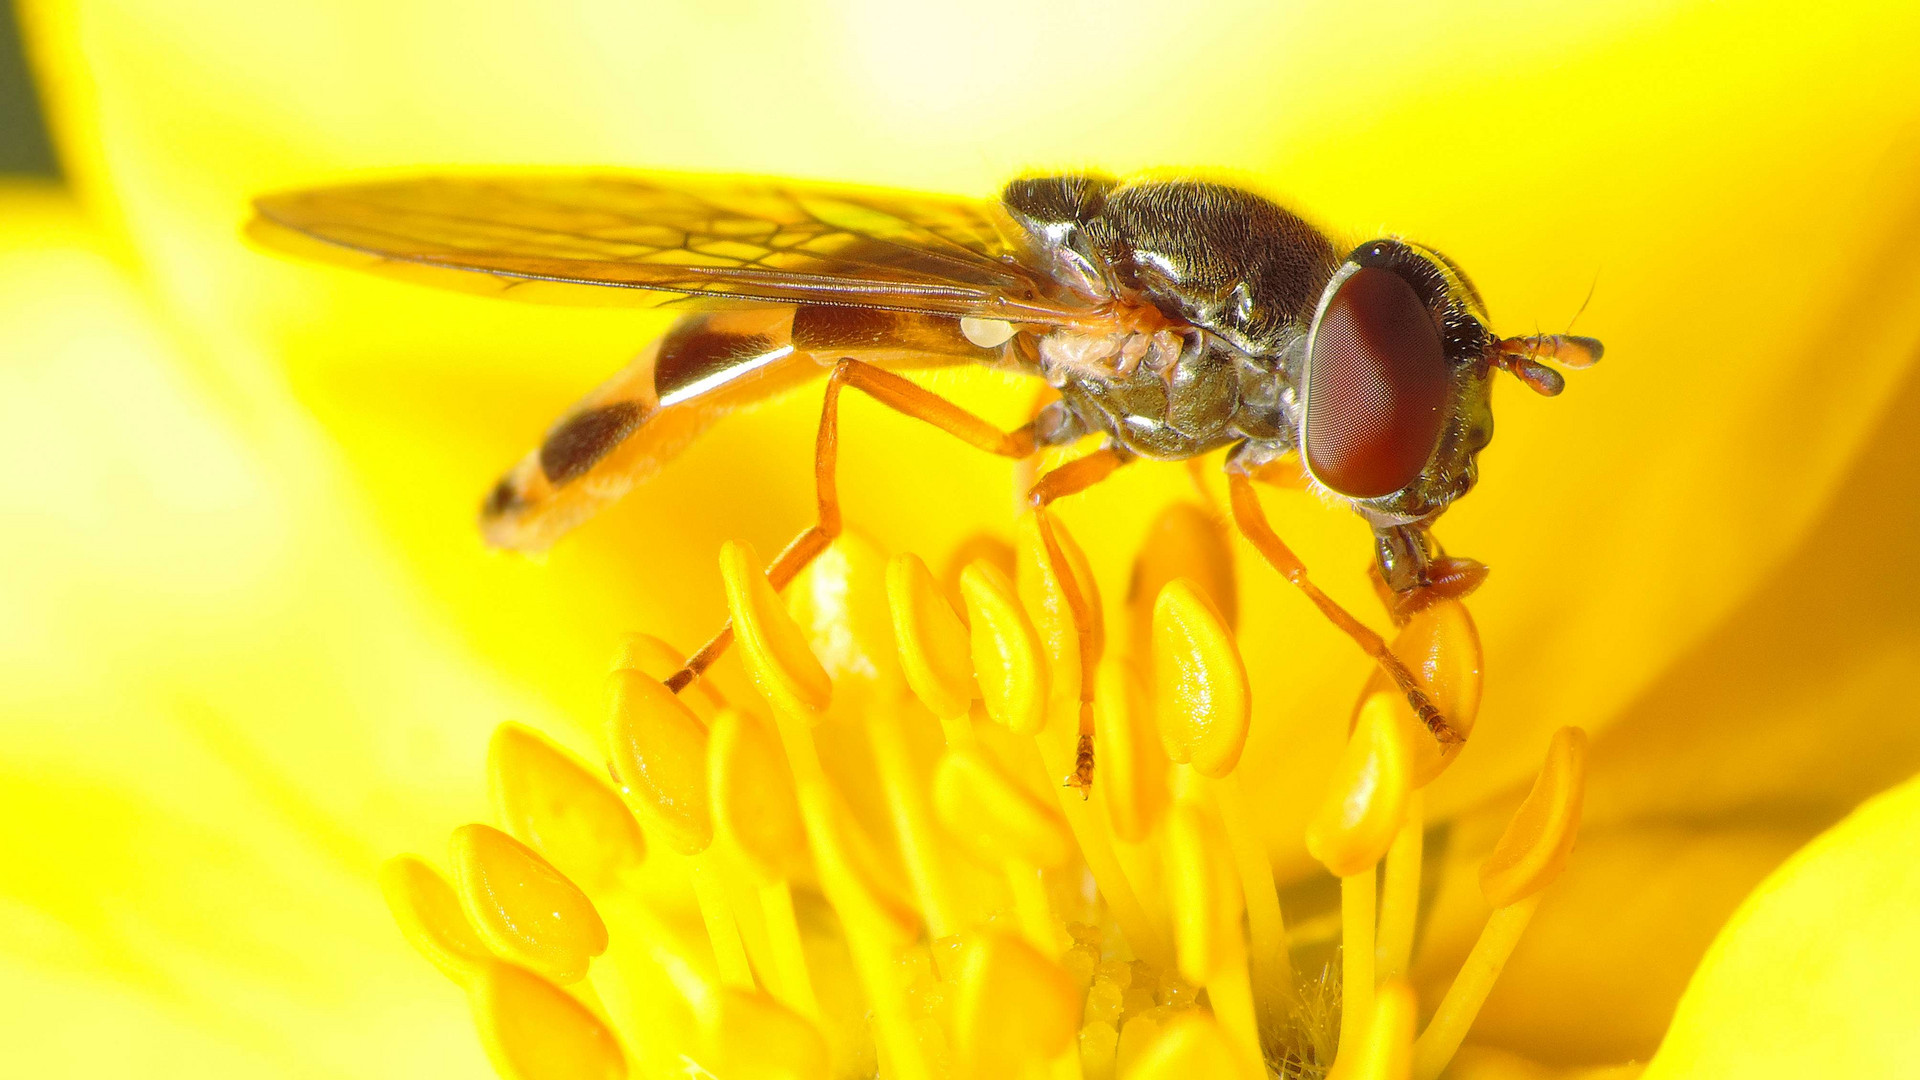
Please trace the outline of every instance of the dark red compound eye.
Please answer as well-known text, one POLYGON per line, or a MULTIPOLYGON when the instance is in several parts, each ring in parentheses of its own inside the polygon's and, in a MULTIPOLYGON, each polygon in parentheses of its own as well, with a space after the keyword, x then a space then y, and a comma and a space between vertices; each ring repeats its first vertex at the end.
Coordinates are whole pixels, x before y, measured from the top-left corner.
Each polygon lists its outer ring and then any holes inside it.
POLYGON ((1443 343, 1436 323, 1409 283, 1390 269, 1370 267, 1357 270, 1342 282, 1316 322, 1306 373, 1305 461, 1314 476, 1333 490, 1353 498, 1371 498, 1398 492, 1416 479, 1434 451, 1441 434, 1448 385, 1443 343))

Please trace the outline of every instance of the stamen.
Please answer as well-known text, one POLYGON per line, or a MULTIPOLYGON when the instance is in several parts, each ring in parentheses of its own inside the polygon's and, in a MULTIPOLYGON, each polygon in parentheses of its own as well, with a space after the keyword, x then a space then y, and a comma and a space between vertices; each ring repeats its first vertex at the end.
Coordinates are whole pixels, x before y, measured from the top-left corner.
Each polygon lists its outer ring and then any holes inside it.
POLYGON ((1137 1061, 1119 1073, 1127 1080, 1195 1080, 1201 1078, 1226 1080, 1264 1078, 1266 1070, 1251 1068, 1222 1025, 1201 1012, 1192 1011, 1175 1018, 1137 1061))
POLYGON ((723 994, 718 1018, 707 1038, 714 1075, 725 1078, 793 1078, 824 1078, 830 1075, 831 1063, 828 1046, 817 1027, 809 1019, 763 993, 730 989, 723 994))
POLYGON ((1207 988, 1215 1013, 1230 1035, 1242 1060, 1250 1064, 1261 1060, 1260 1044, 1240 923, 1243 911, 1242 892, 1218 818, 1200 804, 1185 799, 1175 802, 1167 821, 1167 860, 1179 970, 1184 977, 1207 988))
MULTIPOLYGON (((1042 786, 1052 786, 1038 738, 1047 718, 1047 667, 1031 622, 1016 597, 1013 586, 998 569, 983 560, 966 568, 959 581, 969 616, 976 684, 981 688, 989 717, 1018 734, 1028 735, 1030 765, 1042 786)), ((1086 800, 1060 797, 1060 807, 1099 890, 1124 937, 1137 955, 1163 966, 1171 961, 1171 949, 1142 905, 1109 840, 1105 816, 1096 813, 1086 800)), ((1097 801, 1110 796, 1103 786, 1093 793, 1097 801)))
POLYGON ((610 704, 606 735, 613 774, 624 789, 628 804, 640 815, 649 831, 677 853, 690 856, 705 851, 713 840, 707 783, 708 732, 684 702, 656 679, 633 669, 620 669, 609 676, 610 704))
POLYGON ((528 847, 491 826, 472 824, 456 829, 450 841, 450 864, 460 904, 480 937, 492 950, 557 982, 572 983, 585 976, 592 959, 607 950, 607 929, 589 899, 568 879, 528 847))
POLYGON ((687 869, 724 984, 751 988, 753 979, 738 924, 719 872, 705 857, 713 838, 707 771, 709 733, 682 699, 652 677, 631 669, 619 669, 610 676, 612 698, 607 733, 611 767, 632 805, 672 850, 687 858, 687 869))
POLYGON ((1410 728, 1378 699, 1370 699, 1334 775, 1328 796, 1307 829, 1307 850, 1341 879, 1342 911, 1342 1019, 1337 1060, 1357 1051, 1373 1011, 1376 866, 1400 829, 1410 788, 1410 728))
POLYGON ((495 961, 485 965, 470 987, 470 1003, 476 1027, 491 1063, 504 1080, 617 1080, 627 1075, 626 1059, 613 1035, 593 1013, 561 989, 536 974, 510 964, 495 961))
POLYGON ((1106 658, 1097 682, 1096 723, 1101 741, 1102 775, 1096 792, 1105 797, 1109 821, 1116 837, 1129 844, 1141 844, 1167 810, 1169 796, 1166 777, 1168 764, 1154 717, 1147 705, 1142 684, 1131 661, 1123 657, 1106 658))
POLYGON ((1184 579, 1210 602, 1228 628, 1237 626, 1237 594, 1232 552, 1222 521, 1215 512, 1194 502, 1175 502, 1160 512, 1150 527, 1132 567, 1126 599, 1131 630, 1130 654, 1143 659, 1149 655, 1152 613, 1163 588, 1172 581, 1184 579))
POLYGON ((887 590, 901 665, 909 685, 934 715, 940 718, 950 747, 964 745, 971 740, 970 705, 975 694, 969 630, 952 608, 923 562, 916 556, 905 554, 894 557, 887 568, 887 590))
POLYGON ((469 921, 454 890, 429 864, 414 855, 403 855, 389 859, 380 870, 380 886, 395 920, 411 945, 451 979, 464 985, 494 958, 469 921))
MULTIPOLYGON (((644 633, 630 633, 623 636, 609 671, 630 670, 639 671, 663 683, 681 669, 686 653, 661 639, 644 633)), ((726 698, 708 678, 700 677, 677 693, 703 723, 710 723, 714 715, 727 706, 726 698)))
POLYGON ((1182 578, 1166 584, 1155 604, 1151 622, 1151 649, 1158 723, 1165 752, 1176 764, 1191 765, 1216 802, 1247 905, 1252 956, 1261 999, 1278 1009, 1291 994, 1292 978, 1285 927, 1269 860, 1237 780, 1232 775, 1245 743, 1252 715, 1246 669, 1225 620, 1192 583, 1182 578))
POLYGON ((716 836, 755 876, 771 957, 767 975, 775 996, 802 1015, 817 1020, 819 1012, 795 916, 789 882, 807 873, 807 838, 791 776, 774 736, 761 722, 729 709, 715 718, 709 740, 709 787, 716 836))
POLYGON ((823 773, 811 729, 830 699, 832 687, 825 672, 806 645, 805 637, 769 586, 755 554, 745 545, 731 542, 723 548, 721 564, 733 626, 739 636, 742 657, 760 693, 772 709, 794 775, 802 815, 824 889, 839 917, 855 967, 873 1012, 876 1039, 893 1074, 905 1080, 931 1080, 933 1073, 914 1031, 906 979, 897 961, 901 950, 919 936, 921 921, 913 906, 891 886, 866 838, 852 825, 851 816, 823 773))
POLYGON ((1358 724, 1329 783, 1328 794, 1306 830, 1307 850, 1333 873, 1342 878, 1370 870, 1387 851, 1403 822, 1407 798, 1411 789, 1409 725, 1401 723, 1383 699, 1375 697, 1363 707, 1358 724))
POLYGON ((1029 1076, 1031 1062, 1052 1060, 1054 1077, 1063 1080, 1080 1076, 1077 1055, 1072 1054, 1080 1013, 1080 995, 1071 975, 1024 940, 990 931, 968 936, 965 961, 959 977, 953 1024, 961 1075, 987 1078, 1029 1076))
MULTIPOLYGON (((1443 744, 1429 736, 1411 739, 1413 785, 1423 787, 1437 777, 1458 755, 1473 730, 1481 700, 1484 678, 1481 640, 1467 606, 1455 598, 1434 603, 1412 614, 1396 635, 1390 648, 1459 735, 1460 740, 1443 744)), ((1359 713, 1378 697, 1387 698, 1393 710, 1409 723, 1425 727, 1405 700, 1404 693, 1383 670, 1374 669, 1362 691, 1350 722, 1350 732, 1357 726, 1359 713)))
POLYGON ((1577 836, 1584 793, 1584 774, 1588 739, 1583 729, 1564 726, 1553 735, 1541 773, 1481 869, 1482 890, 1489 903, 1500 908, 1541 891, 1562 871, 1577 836))
POLYGON ((495 730, 488 752, 489 789, 496 816, 504 830, 533 848, 592 896, 613 889, 639 872, 646 855, 645 839, 632 813, 606 780, 531 729, 515 723, 504 723, 495 730))
POLYGON ((1554 734, 1541 773, 1487 860, 1482 865, 1482 890, 1494 911, 1449 990, 1414 1046, 1413 1080, 1435 1080, 1453 1058, 1541 900, 1542 892, 1561 871, 1576 839, 1583 796, 1587 738, 1580 728, 1563 727, 1554 734))
POLYGON ((1192 584, 1182 580, 1169 583, 1156 601, 1152 622, 1153 688, 1162 740, 1169 758, 1177 764, 1189 764, 1205 777, 1220 777, 1232 772, 1244 747, 1252 712, 1245 666, 1220 615, 1192 584))
POLYGON ((949 834, 983 863, 1003 865, 1024 934, 1036 948, 1055 952, 1058 936, 1040 876, 1042 870, 1064 868, 1074 857, 1074 843, 1066 821, 1056 808, 1045 804, 976 749, 962 747, 943 756, 934 778, 934 805, 941 824, 949 834))
POLYGON ((831 699, 833 688, 830 679, 765 576, 761 564, 750 546, 736 540, 722 546, 720 560, 734 631, 738 635, 749 673, 759 691, 772 705, 791 714, 819 719, 831 699))
POLYGON ((1391 979, 1382 983, 1378 990, 1363 1042, 1356 1045, 1353 1053, 1341 1052, 1327 1080, 1405 1080, 1411 1067, 1416 1009, 1415 995, 1403 980, 1391 979))
POLYGON ((1380 903, 1376 949, 1379 977, 1383 980, 1403 977, 1409 965, 1417 920, 1424 841, 1424 799, 1422 789, 1416 788, 1409 794, 1404 821, 1386 856, 1380 903))
POLYGON ((988 718, 1018 735, 1036 735, 1045 725, 1048 687, 1047 669, 1034 627, 1015 596, 1013 586, 997 568, 986 562, 975 562, 962 571, 959 582, 968 617, 971 660, 988 718))

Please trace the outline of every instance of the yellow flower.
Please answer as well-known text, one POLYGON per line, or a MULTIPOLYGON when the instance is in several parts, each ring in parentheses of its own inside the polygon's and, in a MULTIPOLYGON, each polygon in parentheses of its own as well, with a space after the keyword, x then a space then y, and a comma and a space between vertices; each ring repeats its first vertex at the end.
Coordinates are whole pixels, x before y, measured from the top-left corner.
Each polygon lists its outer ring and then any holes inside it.
MULTIPOLYGON (((1651 5, 1562 12, 1401 9, 1034 12, 1026 5, 934 18, 894 4, 764 9, 751 18, 613 5, 501 13, 385 2, 316 7, 124 1, 23 10, 63 154, 89 223, 45 193, 8 193, 4 217, 8 506, 5 794, 16 803, 4 844, 6 1052, 22 1072, 472 1073, 484 1067, 458 1000, 398 946, 374 885, 389 852, 439 850, 451 825, 487 818, 478 785, 488 730, 509 717, 586 748, 608 644, 636 625, 681 642, 710 631, 726 607, 709 559, 734 536, 770 550, 806 520, 811 394, 727 422, 645 492, 539 564, 483 554, 468 528, 477 491, 560 408, 661 326, 648 314, 513 307, 271 261, 234 238, 249 195, 362 170, 467 163, 617 164, 791 174, 984 193, 1013 172, 1050 164, 1230 168, 1355 238, 1387 227, 1435 244, 1469 268, 1504 327, 1579 325, 1608 340, 1608 364, 1552 403, 1505 391, 1481 487, 1441 524, 1444 540, 1496 568, 1473 604, 1491 674, 1472 746, 1424 798, 1434 895, 1410 980, 1425 1019, 1487 920, 1476 873, 1557 727, 1593 735, 1582 843, 1486 1002, 1459 1065, 1497 1075, 1647 1057, 1673 1027, 1652 1070, 1910 1070, 1900 992, 1873 981, 1916 948, 1898 912, 1914 886, 1884 870, 1915 825, 1911 798, 1891 796, 1825 836, 1727 917, 1769 870, 1864 799, 1920 769, 1906 698, 1917 669, 1905 557, 1916 539, 1911 365, 1920 337, 1911 9, 1861 3, 1811 20, 1800 6, 1651 5)), ((1263 778, 1256 825, 1285 897, 1309 906, 1324 877, 1304 843, 1366 664, 1250 561, 1239 577, 1252 718, 1235 773, 1263 778)), ((1009 534, 1005 473, 889 416, 849 410, 848 515, 887 549, 943 556, 977 528, 1009 534)), ((1111 597, 1182 473, 1144 469, 1061 509, 1111 597)), ((1366 611, 1360 530, 1306 500, 1273 499, 1275 521, 1334 595, 1366 611)), ((1011 417, 1028 391, 962 375, 941 387, 1011 417)), ((655 897, 679 932, 701 926, 689 891, 655 897)), ((855 820, 892 821, 884 791, 850 791, 855 820)))

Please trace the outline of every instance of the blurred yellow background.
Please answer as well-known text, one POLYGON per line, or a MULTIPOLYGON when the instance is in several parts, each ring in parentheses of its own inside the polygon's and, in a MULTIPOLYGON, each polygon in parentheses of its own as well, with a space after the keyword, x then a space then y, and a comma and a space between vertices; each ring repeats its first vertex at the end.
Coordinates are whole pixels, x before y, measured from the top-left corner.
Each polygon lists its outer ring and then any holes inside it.
MULTIPOLYGON (((1347 242, 1397 232, 1444 250, 1475 278, 1503 333, 1573 330, 1605 339, 1608 359, 1551 402, 1504 384, 1480 487, 1440 523, 1446 544, 1495 568, 1474 604, 1491 671, 1475 746, 1428 796, 1439 819, 1488 805, 1529 774, 1551 729, 1577 723, 1597 735, 1587 851, 1613 852, 1659 896, 1712 894, 1691 922, 1612 911, 1610 878, 1542 910, 1534 977, 1524 947, 1480 1033, 1547 1061, 1611 1061, 1652 1051, 1694 962, 1731 906, 1777 861, 1866 796, 1920 769, 1910 684, 1920 668, 1908 558, 1920 539, 1911 427, 1920 420, 1920 85, 1910 75, 1920 16, 1910 3, 1854 3, 1814 16, 1805 4, 1333 4, 463 3, 30 0, 20 14, 69 187, 13 182, 0 192, 0 443, 7 451, 0 666, 0 994, 7 1075, 485 1075, 460 1003, 401 945, 370 882, 386 853, 438 849, 449 825, 482 816, 485 733, 513 717, 585 746, 606 654, 621 630, 695 642, 724 615, 713 555, 727 537, 773 549, 809 519, 812 392, 728 420, 638 495, 537 561, 484 551, 471 523, 480 493, 558 412, 665 325, 652 313, 527 307, 429 291, 261 255, 237 237, 252 194, 376 173, 487 165, 593 165, 775 174, 989 196, 1010 176, 1045 169, 1162 170, 1230 177, 1283 199, 1347 242), (1549 952, 1561 925, 1585 970, 1549 952)), ((1271 778, 1269 849, 1287 874, 1309 873, 1299 835, 1367 664, 1279 583, 1243 558, 1242 621, 1258 705, 1247 765, 1271 778)), ((1007 469, 864 403, 849 408, 842 484, 849 519, 884 545, 938 559, 977 528, 1009 532, 1007 469)), ((1170 467, 1135 469, 1063 511, 1114 597, 1153 512, 1187 483, 1170 467)), ((1369 612, 1364 527, 1308 499, 1277 499, 1275 521, 1333 594, 1369 612)), ((1027 401, 1027 388, 964 372, 935 384, 1004 419, 1027 401)))

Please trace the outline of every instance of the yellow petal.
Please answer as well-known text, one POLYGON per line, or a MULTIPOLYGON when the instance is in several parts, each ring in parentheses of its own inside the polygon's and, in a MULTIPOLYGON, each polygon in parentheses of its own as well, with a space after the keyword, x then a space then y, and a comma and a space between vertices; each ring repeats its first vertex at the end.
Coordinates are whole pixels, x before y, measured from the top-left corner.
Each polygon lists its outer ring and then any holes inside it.
POLYGON ((887 588, 902 669, 915 692, 936 716, 953 717, 965 713, 974 695, 974 687, 968 628, 958 617, 923 562, 915 555, 902 554, 893 559, 887 569, 887 588))
POLYGON ((1132 663, 1123 657, 1110 657, 1103 660, 1095 703, 1096 728, 1100 743, 1100 787, 1106 802, 1109 820, 1116 836, 1132 844, 1143 841, 1166 810, 1169 796, 1167 778, 1169 766, 1157 726, 1132 663))
POLYGON ((1056 806, 1040 799, 977 749, 969 747, 948 751, 942 758, 934 777, 933 804, 942 827, 976 856, 989 863, 1011 860, 1042 868, 1062 868, 1072 859, 1076 849, 1066 821, 1056 806))
POLYGON ((561 990, 532 972, 496 961, 486 967, 471 989, 470 1000, 476 1027, 496 1071, 505 1080, 617 1080, 627 1075, 626 1061, 614 1037, 592 1013, 561 990))
POLYGON ((455 982, 465 982, 494 957, 472 927, 452 887, 432 867, 416 856, 404 855, 390 859, 381 867, 380 882, 388 907, 411 945, 455 982))
POLYGON ((704 851, 711 842, 712 830, 707 783, 708 732, 685 704, 659 681, 629 668, 609 675, 611 714, 606 731, 611 765, 629 800, 651 830, 676 851, 690 855, 704 851))
POLYGON ((1720 933, 1681 1000, 1669 1032, 1644 1075, 1652 1080, 1713 1075, 1765 1078, 1806 1076, 1900 1076, 1920 1073, 1920 1026, 1914 1023, 1913 973, 1920 967, 1920 864, 1914 838, 1920 834, 1920 780, 1912 780, 1870 801, 1799 852, 1757 888, 1720 933))
POLYGON ((1174 803, 1166 824, 1166 883, 1172 908, 1180 974, 1197 984, 1207 984, 1227 965, 1237 962, 1244 954, 1241 925, 1244 901, 1224 830, 1213 811, 1198 804, 1183 800, 1174 803))
POLYGON ((1073 980, 1063 968, 1014 935, 988 931, 968 937, 955 1003, 954 1030, 956 1049, 963 1062, 963 1075, 989 1080, 1018 1074, 1032 1063, 1055 1057, 1072 1046, 1081 1014, 1081 995, 1073 980))
POLYGON ((1224 1079, 1250 1077, 1251 1070, 1223 1028, 1207 1014, 1195 1009, 1175 1017, 1133 1066, 1122 1073, 1122 1080, 1193 1080, 1203 1077, 1224 1079))
POLYGON ((812 652, 804 631, 795 623, 764 575, 764 569, 750 546, 731 541, 721 549, 721 567, 738 646, 759 691, 772 702, 799 714, 820 715, 831 700, 833 686, 824 668, 812 652))
POLYGON ((1403 820, 1411 779, 1408 729, 1378 697, 1364 706, 1357 726, 1331 782, 1318 814, 1309 824, 1306 839, 1308 850, 1336 876, 1347 877, 1363 872, 1384 856, 1403 820))
POLYGON ((487 825, 471 824, 455 830, 450 842, 450 863, 463 908, 482 938, 498 953, 559 982, 572 982, 585 975, 592 958, 607 950, 607 929, 589 899, 570 881, 521 842, 487 825))
POLYGON ((761 875, 769 880, 798 878, 805 872, 807 861, 806 836, 792 777, 776 735, 760 721, 730 709, 717 716, 709 736, 709 790, 715 829, 741 852, 761 875))
POLYGON ((1165 586, 1154 606, 1152 625, 1153 689, 1157 721, 1168 757, 1177 764, 1190 764, 1203 775, 1217 778, 1232 772, 1246 741, 1250 719, 1250 698, 1245 668, 1226 623, 1193 583, 1179 579, 1165 586))
POLYGON ((497 728, 489 747, 488 766, 489 789, 497 817, 506 831, 538 851, 567 877, 591 893, 612 888, 644 863, 645 841, 631 811, 606 781, 530 728, 508 722, 497 728))
MULTIPOLYGON (((1648 1059, 1659 1044, 1685 987, 1722 924, 1753 888, 1814 833, 1804 826, 1776 824, 1704 827, 1696 823, 1645 823, 1605 827, 1583 822, 1577 850, 1549 890, 1473 1023, 1470 1040, 1507 1048, 1546 1066, 1648 1059)), ((1479 863, 1507 823, 1508 807, 1499 806, 1454 825, 1421 934, 1413 981, 1424 999, 1439 1002, 1492 914, 1480 889, 1479 863)))
POLYGON ((1578 728, 1564 728, 1554 734, 1540 775, 1481 870, 1482 889, 1491 906, 1502 907, 1536 893, 1552 881, 1564 867, 1578 832, 1585 783, 1586 733, 1578 728))
POLYGON ((711 1038, 714 1075, 735 1080, 826 1080, 831 1066, 827 1044, 814 1024, 764 993, 728 989, 722 998, 716 1031, 711 1038))
POLYGON ((1039 641, 1025 609, 1017 602, 1012 585, 1000 571, 989 563, 977 562, 966 566, 958 581, 968 615, 971 659, 988 718, 1018 734, 1035 734, 1044 726, 1049 677, 1039 641))

